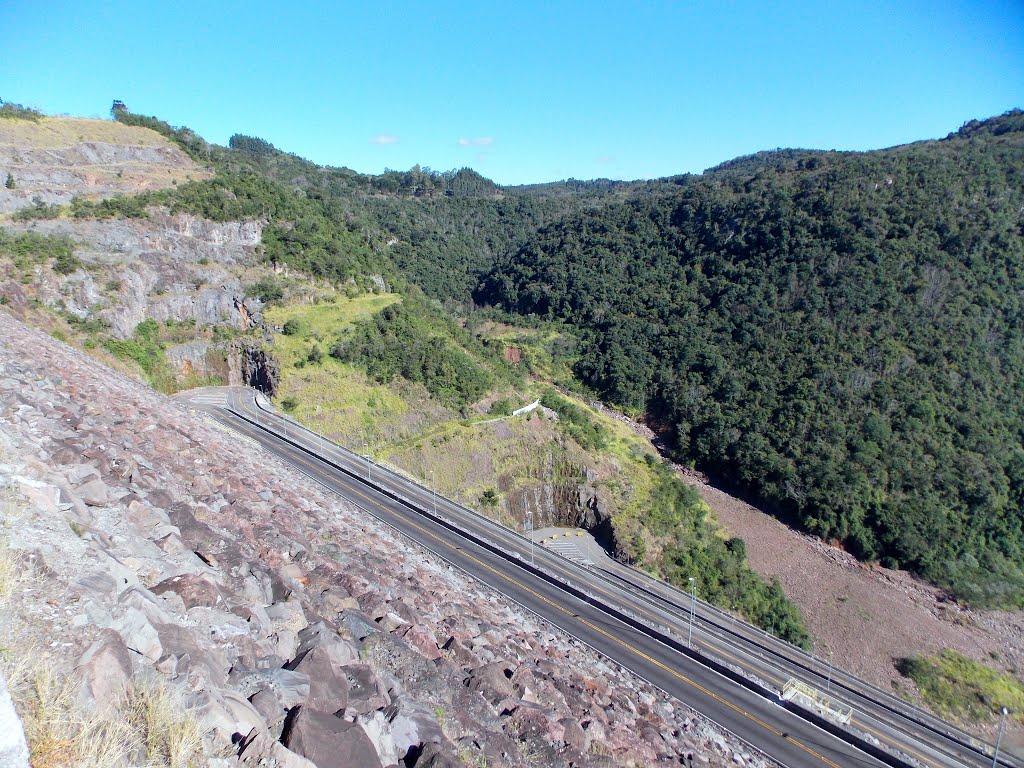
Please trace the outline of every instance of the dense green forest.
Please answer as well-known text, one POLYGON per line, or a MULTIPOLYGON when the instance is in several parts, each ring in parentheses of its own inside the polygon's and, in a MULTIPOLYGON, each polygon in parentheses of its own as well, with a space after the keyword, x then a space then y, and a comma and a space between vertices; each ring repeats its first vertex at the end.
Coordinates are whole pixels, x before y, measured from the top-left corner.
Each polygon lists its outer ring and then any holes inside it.
POLYGON ((738 159, 698 176, 678 177, 674 194, 649 195, 576 214, 545 228, 531 242, 500 258, 477 292, 477 300, 515 313, 567 321, 583 338, 576 374, 608 400, 647 414, 671 436, 677 455, 750 494, 817 535, 839 541, 860 557, 915 570, 979 604, 1024 606, 1024 292, 1024 115, 1016 111, 988 121, 971 123, 946 139, 867 153, 779 151, 738 159))
POLYGON ((322 167, 279 149, 261 138, 237 134, 231 137, 227 148, 208 143, 188 128, 175 128, 161 120, 115 108, 114 117, 123 123, 151 128, 173 140, 195 160, 218 170, 215 179, 152 195, 144 204, 173 202, 177 210, 185 210, 214 218, 264 215, 281 224, 273 228, 266 244, 268 257, 303 269, 331 275, 354 272, 367 265, 366 253, 380 254, 371 270, 387 274, 392 264, 404 279, 446 303, 467 306, 481 275, 491 268, 497 256, 516 249, 544 225, 555 221, 570 211, 597 206, 652 186, 611 182, 568 182, 503 189, 469 168, 440 172, 417 165, 407 171, 387 170, 381 175, 363 175, 346 168, 322 167), (357 237, 362 243, 363 256, 351 265, 338 266, 339 252, 345 250, 339 231, 357 237), (331 233, 317 239, 315 232, 331 233), (323 241, 333 239, 337 248, 323 241))

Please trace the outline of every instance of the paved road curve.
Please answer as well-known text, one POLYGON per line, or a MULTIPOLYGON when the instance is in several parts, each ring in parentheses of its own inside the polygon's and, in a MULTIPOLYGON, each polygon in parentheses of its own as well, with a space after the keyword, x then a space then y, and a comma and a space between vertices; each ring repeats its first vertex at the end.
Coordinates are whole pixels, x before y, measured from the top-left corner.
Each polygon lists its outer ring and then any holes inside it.
MULTIPOLYGON (((418 506, 397 499, 372 484, 377 467, 355 460, 349 473, 332 464, 339 452, 328 443, 322 449, 333 461, 327 463, 316 455, 319 449, 307 435, 303 439, 314 450, 307 450, 229 410, 215 410, 216 418, 227 426, 292 464, 319 482, 500 592, 676 697, 789 768, 874 768, 884 763, 807 722, 768 699, 736 683, 628 623, 621 621, 600 606, 569 592, 564 585, 528 567, 528 544, 522 560, 510 559, 501 547, 483 545, 473 535, 468 537, 428 513, 432 511, 433 497, 418 506), (368 470, 372 480, 366 481, 363 471, 368 470)), ((539 566, 545 553, 538 547, 537 560, 539 566)))
MULTIPOLYGON (((312 470, 336 473, 334 481, 348 484, 334 489, 449 559, 450 543, 460 530, 494 545, 489 552, 509 572, 509 554, 528 562, 533 558, 542 572, 580 588, 602 605, 624 610, 635 633, 638 619, 643 625, 640 635, 657 644, 660 636, 687 643, 690 597, 635 570, 594 555, 596 566, 588 570, 539 547, 531 548, 529 541, 392 471, 328 442, 292 423, 255 406, 250 390, 233 390, 229 396, 222 390, 192 400, 212 407, 238 431, 271 448, 277 431, 283 431, 293 444, 294 456, 282 455, 323 482, 312 470), (370 503, 381 504, 380 490, 392 505, 391 515, 406 515, 415 526, 403 528, 370 503), (424 517, 437 516, 444 524, 435 533, 444 544, 423 535, 424 517), (314 460, 317 454, 327 456, 342 472, 314 460), (229 401, 234 414, 224 410, 229 401)), ((860 734, 901 752, 926 768, 991 765, 991 746, 976 740, 948 724, 838 670, 826 670, 826 665, 788 644, 771 637, 699 600, 693 630, 693 645, 706 661, 709 657, 758 678, 770 688, 781 689, 788 677, 797 677, 823 690, 830 685, 832 698, 855 708, 854 727, 860 734)), ((519 601, 590 643, 588 638, 525 600, 519 601)), ((620 656, 590 644, 661 685, 656 673, 643 673, 620 656)), ((1005 752, 1000 755, 1000 765, 1019 768, 1023 763, 1005 752)), ((517 579, 532 587, 536 575, 528 572, 517 579)), ((619 626, 607 632, 622 647, 619 626)), ((710 682, 740 687, 716 675, 710 682)), ((818 754, 817 764, 835 762, 825 754, 818 754)), ((506 584, 496 583, 497 588, 513 597, 506 584)), ((458 563, 476 576, 479 570, 458 563)), ((694 662, 678 651, 671 651, 690 663, 694 662)), ((654 656, 665 668, 671 665, 654 656)), ((721 722, 711 711, 701 710, 721 722)), ((633 647, 627 654, 643 649, 633 647)))

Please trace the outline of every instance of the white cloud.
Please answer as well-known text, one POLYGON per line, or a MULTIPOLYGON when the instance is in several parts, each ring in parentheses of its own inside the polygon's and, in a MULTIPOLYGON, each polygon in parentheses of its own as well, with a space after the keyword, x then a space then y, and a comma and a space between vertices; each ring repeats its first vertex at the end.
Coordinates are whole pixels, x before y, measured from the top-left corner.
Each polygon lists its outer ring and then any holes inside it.
POLYGON ((370 144, 379 145, 390 145, 399 143, 399 138, 389 134, 383 133, 372 137, 369 141, 370 144))
POLYGON ((597 158, 598 163, 606 164, 611 162, 615 159, 609 155, 602 155, 597 158))
POLYGON ((466 147, 469 146, 487 146, 493 144, 494 140, 492 137, 486 137, 470 138, 460 137, 456 142, 458 146, 466 147))

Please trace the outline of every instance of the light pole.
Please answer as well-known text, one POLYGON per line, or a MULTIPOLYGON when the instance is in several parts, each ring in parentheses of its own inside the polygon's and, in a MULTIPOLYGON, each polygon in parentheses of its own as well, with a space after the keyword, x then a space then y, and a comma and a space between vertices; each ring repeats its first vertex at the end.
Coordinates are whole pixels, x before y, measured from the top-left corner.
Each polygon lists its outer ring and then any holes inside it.
POLYGON ((1001 718, 992 764, 992 768, 996 768, 997 764, 1001 741, 1004 732, 1008 710, 1005 706, 1001 711, 1001 718))
POLYGON ((530 540, 531 565, 535 565, 534 554, 534 538, 533 534, 532 511, 527 511, 525 523, 526 530, 530 540))
POLYGON ((827 683, 827 691, 830 692, 832 672, 833 668, 833 651, 829 648, 829 661, 827 683))
POLYGON ((436 484, 435 479, 434 472, 435 471, 431 470, 431 484, 433 507, 433 512, 436 517, 437 512, 436 499, 436 484))
POLYGON ((371 469, 370 456, 368 452, 368 441, 364 439, 364 455, 366 459, 367 467, 367 478, 369 482, 371 479, 371 469))
POLYGON ((689 577, 691 599, 688 634, 688 648, 692 648, 692 637, 694 617, 695 601, 695 577, 689 577))

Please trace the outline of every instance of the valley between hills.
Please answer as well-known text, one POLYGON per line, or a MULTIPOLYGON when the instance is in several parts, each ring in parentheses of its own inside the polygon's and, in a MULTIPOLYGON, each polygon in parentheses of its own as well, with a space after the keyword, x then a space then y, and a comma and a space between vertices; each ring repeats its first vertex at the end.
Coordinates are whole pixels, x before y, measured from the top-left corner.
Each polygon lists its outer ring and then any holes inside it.
MULTIPOLYGON (((680 585, 700 573, 702 597, 869 680, 992 740, 992 696, 1024 702, 1024 625, 1017 537, 1021 521, 1009 397, 1022 386, 1011 368, 1021 345, 1016 330, 1001 324, 1009 299, 985 318, 987 353, 998 375, 982 382, 958 360, 943 371, 951 390, 984 392, 988 400, 969 402, 984 424, 1000 423, 991 444, 970 443, 971 489, 946 473, 920 509, 908 502, 921 479, 888 464, 885 451, 908 445, 915 461, 938 462, 977 436, 949 415, 942 391, 932 389, 899 412, 927 357, 905 335, 867 346, 847 374, 804 373, 835 394, 849 425, 859 396, 871 418, 850 432, 847 475, 831 476, 819 439, 787 455, 780 436, 722 414, 746 386, 774 417, 804 437, 820 427, 831 406, 786 379, 774 395, 709 346, 721 327, 683 338, 663 306, 636 307, 593 277, 617 273, 625 286, 640 278, 625 250, 647 253, 654 272, 678 281, 664 249, 717 248, 678 216, 732 217, 724 240, 755 255, 768 248, 740 209, 754 202, 699 199, 704 179, 582 183, 505 190, 470 172, 439 174, 419 169, 377 177, 314 166, 253 137, 237 135, 226 149, 154 119, 123 113, 115 121, 0 115, 0 169, 13 180, 0 195, 0 311, 53 337, 52 342, 9 327, 8 390, 34 393, 6 403, 8 415, 37 409, 54 428, 45 393, 82 389, 83 371, 102 388, 161 412, 158 398, 118 374, 165 393, 220 383, 258 386, 296 420, 512 528, 570 526, 587 529, 616 556, 680 585), (673 344, 702 350, 683 384, 649 362, 673 344), (937 555, 893 521, 904 513, 952 538, 937 555), (959 667, 963 689, 941 695, 943 653, 959 667), (858 498, 826 518, 824 488, 858 498), (14 359, 36 345, 57 375, 14 359), (94 359, 78 361, 55 342, 66 342, 94 359), (511 412, 536 400, 538 409, 509 419, 511 412), (634 325, 650 310, 654 331, 634 325)), ((668 710, 630 674, 581 657, 580 667, 601 669, 599 691, 583 680, 565 684, 611 700, 602 711, 619 713, 623 690, 641 703, 598 723, 593 702, 570 702, 552 668, 525 680, 538 652, 581 655, 491 596, 475 595, 460 611, 476 629, 435 613, 469 585, 451 583, 430 605, 395 585, 374 585, 368 570, 326 606, 329 560, 365 561, 382 531, 360 531, 359 554, 339 546, 348 533, 314 533, 284 530, 280 551, 259 551, 273 608, 280 580, 295 592, 250 634, 245 665, 256 668, 272 657, 289 664, 315 645, 291 609, 326 618, 342 603, 439 664, 461 665, 494 705, 510 697, 555 708, 543 720, 525 703, 476 720, 463 718, 454 670, 435 702, 397 672, 395 651, 326 650, 368 667, 358 686, 401 686, 356 705, 365 724, 389 695, 426 742, 440 745, 421 764, 659 764, 688 753, 700 765, 761 760, 684 709, 668 710), (518 660, 490 683, 495 658, 518 660), (500 619, 473 613, 480 604, 500 605, 500 619)), ((238 617, 250 589, 202 556, 185 569, 155 564, 160 553, 117 550, 121 509, 143 541, 148 526, 178 527, 186 551, 204 551, 180 516, 143 522, 138 509, 199 504, 201 530, 241 501, 272 528, 288 505, 307 510, 318 491, 272 469, 288 501, 262 499, 259 462, 218 489, 185 484, 165 506, 114 479, 115 466, 58 470, 47 464, 51 452, 20 416, 5 445, 9 545, 47 563, 9 605, 29 627, 48 611, 66 614, 90 660, 105 653, 126 674, 133 666, 110 633, 138 619, 116 594, 93 593, 47 561, 56 551, 11 528, 20 517, 42 532, 62 518, 87 559, 114 557, 139 583, 133 606, 171 649, 168 611, 222 610, 219 593, 238 617), (154 587, 187 573, 201 595, 163 606, 154 587), (78 596, 47 608, 41 584, 78 596), (92 504, 82 490, 96 475, 108 492, 92 504)), ((988 181, 967 180, 968 208, 999 232, 1012 281, 1022 233, 998 218, 1021 197, 1021 117, 1016 113, 960 130, 964 136, 888 153, 944 170, 948 154, 978 165, 988 181), (999 210, 979 204, 985 183, 999 210)), ((782 211, 793 202, 772 195, 861 173, 886 192, 889 156, 844 158, 801 151, 739 159, 708 174, 707 184, 741 197, 765 185, 782 211)), ((189 652, 203 661, 208 710, 218 712, 221 743, 241 725, 239 692, 221 647, 189 652)), ((757 318, 764 297, 725 301, 721 293, 712 303, 693 295, 691 312, 740 319, 717 349, 726 350, 758 322, 787 340, 796 332, 777 317, 757 318)), ((290 703, 269 683, 254 741, 248 758, 298 766, 280 740, 290 703)), ((964 275, 945 262, 923 272, 913 294, 932 320, 960 305, 964 275)), ((769 301, 798 303, 818 349, 830 343, 812 316, 818 282, 796 264, 769 301)), ((386 764, 408 760, 390 722, 362 727, 356 744, 386 764)), ((748 286, 751 262, 687 264, 689 285, 716 279, 748 286)), ((131 443, 128 413, 104 414, 82 400, 64 406, 131 443)), ((198 463, 208 441, 245 463, 244 448, 208 431, 187 441, 198 463)), ((443 567, 406 550, 408 585, 437 578, 443 567)), ((860 257, 852 248, 815 256, 833 280, 860 257)), ((887 320, 868 330, 840 310, 840 326, 859 340, 890 331, 887 320)), ((186 652, 151 648, 142 663, 164 672, 186 652)), ((979 260, 987 247, 965 223, 958 235, 979 260)), ((1010 749, 1024 748, 1024 724, 1015 718, 1006 733, 1010 749)), ((852 224, 858 234, 885 227, 877 217, 852 224)), ((884 288, 873 299, 879 318, 892 306, 884 288)), ((137 621, 133 643, 154 636, 137 621)), ((763 357, 773 352, 763 337, 752 342, 763 357)), ((230 536, 249 537, 240 516, 230 536)), ((845 350, 828 365, 846 365, 845 350)))

